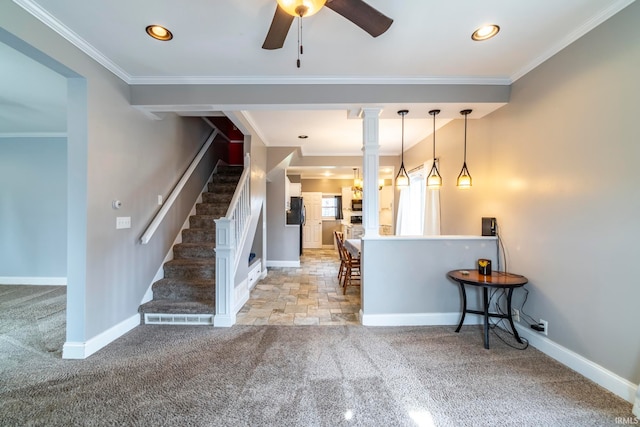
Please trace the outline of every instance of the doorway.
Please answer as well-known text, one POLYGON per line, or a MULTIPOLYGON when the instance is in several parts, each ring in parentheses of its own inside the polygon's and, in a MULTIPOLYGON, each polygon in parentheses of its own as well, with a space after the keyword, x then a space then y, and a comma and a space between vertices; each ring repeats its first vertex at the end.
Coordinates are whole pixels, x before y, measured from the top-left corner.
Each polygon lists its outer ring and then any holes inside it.
MULTIPOLYGON (((62 139, 66 160, 61 179, 67 181, 61 184, 66 188, 65 195, 60 202, 65 206, 65 212, 59 215, 60 222, 66 231, 66 242, 60 250, 66 253, 63 270, 66 280, 66 333, 65 347, 69 341, 81 342, 85 341, 85 299, 87 220, 87 85, 85 79, 67 67, 0 27, 0 44, 5 52, 13 55, 12 60, 2 61, 10 78, 2 79, 4 85, 11 84, 13 89, 20 87, 26 91, 22 95, 16 94, 14 90, 2 90, 3 96, 13 96, 9 105, 23 106, 23 115, 33 112, 51 111, 56 114, 56 120, 63 122, 62 133, 58 129, 52 130, 17 128, 13 131, 21 137, 30 133, 40 138, 44 135, 62 139), (64 98, 53 105, 43 100, 42 96, 50 94, 52 90, 39 90, 37 75, 46 76, 55 81, 64 98), (22 64, 18 67, 8 67, 18 63, 22 64), (35 77, 33 70, 39 70, 35 77)), ((28 121, 35 126, 44 121, 31 117, 28 121)), ((30 251, 31 256, 47 256, 35 251, 30 251)), ((34 269, 32 275, 35 277, 45 275, 34 269)), ((45 236, 41 238, 53 238, 45 236)))
POLYGON ((322 246, 322 192, 303 192, 302 196, 306 213, 305 221, 303 227, 303 249, 320 249, 322 246))

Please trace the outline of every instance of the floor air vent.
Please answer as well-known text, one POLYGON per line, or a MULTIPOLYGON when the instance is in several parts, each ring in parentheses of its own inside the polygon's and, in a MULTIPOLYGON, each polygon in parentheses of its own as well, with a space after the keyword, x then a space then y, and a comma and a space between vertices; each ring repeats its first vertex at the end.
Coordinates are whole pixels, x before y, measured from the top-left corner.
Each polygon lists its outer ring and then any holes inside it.
POLYGON ((213 325, 213 314, 167 314, 145 313, 144 318, 145 324, 164 324, 197 325, 213 325))

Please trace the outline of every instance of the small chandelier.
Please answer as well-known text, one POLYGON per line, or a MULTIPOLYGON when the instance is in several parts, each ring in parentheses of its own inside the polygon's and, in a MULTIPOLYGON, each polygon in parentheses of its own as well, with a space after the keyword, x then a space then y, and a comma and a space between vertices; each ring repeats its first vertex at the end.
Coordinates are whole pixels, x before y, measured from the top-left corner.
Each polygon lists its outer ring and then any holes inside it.
POLYGON ((440 113, 440 110, 436 109, 429 111, 428 113, 433 116, 433 162, 432 167, 428 175, 427 180, 427 187, 434 189, 442 187, 442 179, 440 175, 437 167, 437 163, 435 145, 435 119, 436 115, 440 113))
POLYGON ((353 168, 354 173, 354 177, 352 189, 353 194, 354 198, 358 199, 362 197, 363 186, 363 182, 359 177, 359 171, 357 168, 353 168), (356 174, 357 171, 357 176, 356 174))
POLYGON ((406 170, 403 162, 404 146, 404 118, 408 111, 409 110, 400 110, 397 112, 402 118, 402 133, 401 164, 400 169, 396 177, 396 187, 406 187, 410 185, 409 177, 406 170))
POLYGON ((464 141, 464 157, 463 166, 461 171, 457 179, 457 186, 460 188, 470 188, 472 185, 472 179, 468 170, 466 163, 466 153, 467 131, 467 116, 473 111, 470 109, 460 111, 460 114, 464 115, 465 124, 464 141))

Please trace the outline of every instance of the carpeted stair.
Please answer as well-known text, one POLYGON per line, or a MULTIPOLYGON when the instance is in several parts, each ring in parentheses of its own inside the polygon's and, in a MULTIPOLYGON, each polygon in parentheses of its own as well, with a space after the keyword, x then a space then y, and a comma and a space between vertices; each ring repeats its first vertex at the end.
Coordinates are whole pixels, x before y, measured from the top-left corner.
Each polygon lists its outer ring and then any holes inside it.
POLYGON ((152 287, 153 299, 139 307, 141 323, 204 324, 211 324, 215 308, 215 219, 223 217, 226 213, 243 170, 242 166, 218 166, 217 170, 208 186, 207 191, 202 194, 202 203, 196 204, 196 214, 189 217, 189 228, 182 230, 182 242, 173 246, 174 259, 164 264, 164 278, 154 283, 152 287))

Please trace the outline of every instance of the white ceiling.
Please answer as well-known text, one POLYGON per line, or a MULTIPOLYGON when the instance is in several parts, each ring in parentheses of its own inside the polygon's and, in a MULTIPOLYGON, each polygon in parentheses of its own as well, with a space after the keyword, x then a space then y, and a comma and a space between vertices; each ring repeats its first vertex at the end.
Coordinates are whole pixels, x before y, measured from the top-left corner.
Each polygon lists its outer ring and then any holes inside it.
MULTIPOLYGON (((129 84, 341 84, 433 84, 508 85, 629 4, 634 0, 539 0, 535 1, 485 0, 436 1, 432 0, 367 0, 368 4, 395 20, 389 31, 374 39, 356 26, 328 8, 303 20, 304 53, 301 68, 296 68, 297 32, 294 22, 282 49, 269 51, 261 48, 276 7, 276 0, 189 0, 184 2, 172 0, 13 0, 129 84), (479 25, 497 23, 502 29, 496 38, 484 42, 473 42, 469 36, 479 25), (158 23, 173 31, 174 40, 159 43, 146 35, 145 26, 158 23)), ((304 141, 304 155, 361 155, 362 122, 354 117, 358 106, 309 106, 295 109, 262 105, 254 109, 249 106, 240 111, 268 146, 301 145, 297 135, 304 134, 310 137, 304 141)), ((443 109, 437 123, 438 128, 453 119, 460 119, 459 111, 467 107, 475 110, 468 120, 478 119, 505 104, 499 103, 458 102, 377 105, 383 109, 380 124, 381 155, 398 155, 400 151, 400 120, 396 113, 400 109, 411 110, 406 119, 405 149, 430 135, 432 126, 428 110, 434 108, 443 109)), ((198 111, 193 114, 204 115, 214 111, 198 111)))

